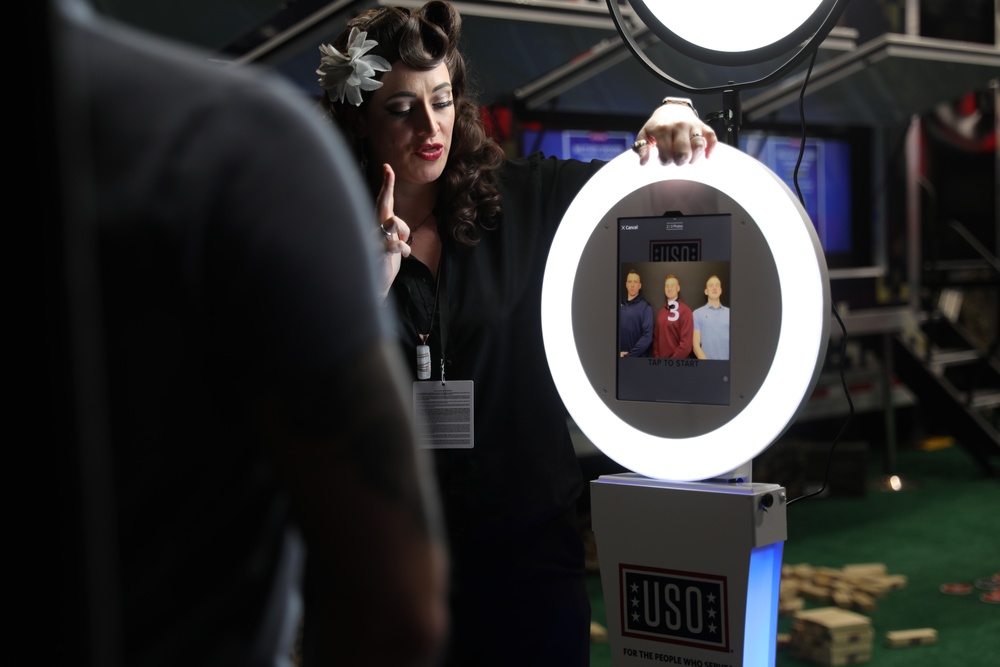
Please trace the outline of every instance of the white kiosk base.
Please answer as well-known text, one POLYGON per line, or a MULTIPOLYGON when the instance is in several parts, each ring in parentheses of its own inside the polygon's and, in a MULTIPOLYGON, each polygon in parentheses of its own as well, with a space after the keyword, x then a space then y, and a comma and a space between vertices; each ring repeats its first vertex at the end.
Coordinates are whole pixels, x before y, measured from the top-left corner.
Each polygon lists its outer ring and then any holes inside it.
POLYGON ((778 593, 784 542, 787 538, 785 489, 779 485, 758 483, 671 482, 629 473, 603 476, 591 482, 591 509, 606 607, 612 663, 615 667, 652 667, 662 665, 691 665, 699 667, 766 667, 775 665, 778 593))

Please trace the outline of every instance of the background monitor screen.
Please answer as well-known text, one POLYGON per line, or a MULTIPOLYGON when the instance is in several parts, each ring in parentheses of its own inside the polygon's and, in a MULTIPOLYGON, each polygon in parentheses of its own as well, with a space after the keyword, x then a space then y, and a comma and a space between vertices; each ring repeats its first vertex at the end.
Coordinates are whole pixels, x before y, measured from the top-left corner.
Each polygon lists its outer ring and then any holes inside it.
POLYGON ((730 405, 730 297, 732 246, 732 216, 728 214, 646 217, 623 217, 618 219, 618 279, 619 283, 617 396, 618 400, 730 405), (651 315, 652 331, 644 328, 651 315))
MULTIPOLYGON (((806 137, 797 179, 804 206, 815 228, 826 257, 832 266, 844 267, 865 266, 871 264, 870 251, 870 170, 869 161, 863 154, 866 143, 860 132, 831 129, 825 134, 811 134, 806 137)), ((802 144, 801 132, 792 128, 773 129, 743 129, 740 135, 740 150, 764 163, 796 194, 795 169, 802 144)))
POLYGON ((585 161, 597 160, 610 161, 630 148, 636 137, 635 133, 626 131, 592 131, 581 129, 525 129, 521 130, 521 149, 523 156, 539 151, 543 152, 546 156, 585 161))
MULTIPOLYGON (((872 222, 873 200, 871 134, 870 128, 838 126, 811 126, 808 130, 802 160, 798 172, 798 183, 806 211, 816 230, 828 265, 832 268, 852 268, 873 266, 876 262, 872 254, 872 222)), ((521 156, 540 151, 549 156, 586 161, 595 159, 608 161, 629 149, 637 134, 627 128, 640 128, 644 119, 591 119, 557 114, 543 120, 524 120, 519 126, 519 148, 521 156)), ((802 141, 801 128, 785 124, 757 122, 745 125, 740 132, 740 150, 764 164, 795 193, 795 167, 802 141)))

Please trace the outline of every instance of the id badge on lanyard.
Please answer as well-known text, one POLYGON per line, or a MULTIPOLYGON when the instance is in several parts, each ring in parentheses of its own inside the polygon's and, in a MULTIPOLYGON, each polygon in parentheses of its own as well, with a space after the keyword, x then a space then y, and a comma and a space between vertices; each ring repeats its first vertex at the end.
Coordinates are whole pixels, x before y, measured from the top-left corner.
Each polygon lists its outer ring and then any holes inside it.
POLYGON ((422 448, 435 449, 468 449, 474 447, 474 384, 472 380, 424 381, 417 380, 413 384, 413 411, 415 419, 417 445, 422 448))

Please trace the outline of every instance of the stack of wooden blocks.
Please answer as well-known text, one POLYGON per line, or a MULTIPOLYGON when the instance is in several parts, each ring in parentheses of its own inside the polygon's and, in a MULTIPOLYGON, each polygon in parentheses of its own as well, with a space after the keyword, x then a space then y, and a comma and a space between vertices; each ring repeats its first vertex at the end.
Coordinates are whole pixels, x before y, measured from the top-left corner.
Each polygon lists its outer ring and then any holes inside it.
MULTIPOLYGON (((863 614, 874 612, 878 600, 889 592, 906 586, 907 578, 903 575, 891 575, 883 563, 864 563, 845 566, 841 568, 815 567, 809 564, 783 565, 780 586, 778 611, 781 616, 793 615, 790 634, 778 634, 778 648, 788 648, 799 658, 823 665, 851 665, 870 661, 875 633, 870 618, 863 614), (811 609, 805 609, 807 600, 824 606, 811 609)), ((886 632, 885 643, 888 647, 916 646, 937 643, 937 631, 931 628, 886 632)))
POLYGON ((860 664, 871 660, 874 637, 874 630, 870 619, 866 615, 836 607, 822 607, 797 612, 791 626, 791 640, 790 644, 793 654, 802 659, 823 665, 835 666, 860 664))
POLYGON ((905 587, 907 583, 906 575, 890 575, 884 563, 864 563, 847 565, 839 569, 823 567, 814 567, 808 564, 783 565, 779 596, 779 614, 786 615, 792 614, 804 608, 806 599, 822 604, 868 613, 875 612, 878 599, 884 597, 888 592, 905 587))

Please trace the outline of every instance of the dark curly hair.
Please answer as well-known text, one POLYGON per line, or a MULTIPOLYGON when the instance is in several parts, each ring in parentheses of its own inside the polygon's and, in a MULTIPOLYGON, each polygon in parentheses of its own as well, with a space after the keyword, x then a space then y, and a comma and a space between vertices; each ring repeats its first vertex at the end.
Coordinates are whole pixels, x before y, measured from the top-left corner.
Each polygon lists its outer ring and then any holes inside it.
MULTIPOLYGON (((459 243, 470 246, 478 243, 481 229, 493 229, 498 222, 501 210, 497 173, 505 161, 505 153, 485 132, 477 104, 468 97, 468 79, 464 60, 458 49, 462 18, 450 3, 434 0, 417 9, 390 7, 368 10, 350 20, 331 46, 344 53, 351 28, 368 32, 367 38, 379 42, 369 53, 383 57, 390 63, 401 61, 414 69, 430 70, 445 62, 449 71, 456 114, 449 159, 439 180, 437 212, 445 221, 447 231, 459 243)), ((359 161, 363 159, 364 147, 348 120, 356 108, 345 103, 332 101, 324 94, 322 100, 324 110, 353 142, 359 161)), ((366 168, 366 179, 374 197, 381 185, 381 171, 376 164, 366 168)), ((356 112, 365 113, 374 92, 362 91, 362 103, 356 112)), ((375 77, 380 79, 384 74, 380 72, 375 77)))

